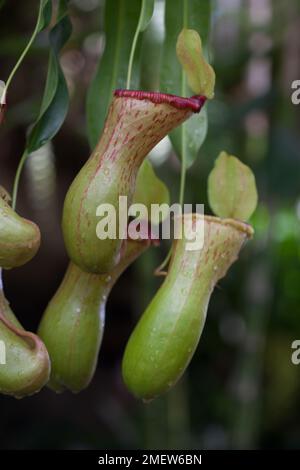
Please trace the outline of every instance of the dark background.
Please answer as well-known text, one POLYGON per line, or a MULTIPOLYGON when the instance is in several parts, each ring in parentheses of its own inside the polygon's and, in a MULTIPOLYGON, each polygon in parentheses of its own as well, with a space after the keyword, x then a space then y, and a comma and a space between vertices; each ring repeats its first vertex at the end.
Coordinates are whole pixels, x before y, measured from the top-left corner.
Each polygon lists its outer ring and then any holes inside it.
MULTIPOLYGON (((119 366, 126 342, 135 322, 160 283, 151 273, 164 257, 165 249, 153 249, 124 274, 109 297, 105 335, 96 376, 87 390, 77 395, 69 393, 57 395, 46 389, 38 395, 18 401, 10 397, 0 396, 0 448, 7 449, 179 448, 300 448, 300 368, 291 363, 291 342, 300 338, 300 162, 299 107, 291 104, 291 82, 300 78, 300 10, 298 1, 268 0, 224 0, 215 2, 211 42, 217 79, 216 99, 209 105, 209 133, 197 161, 189 173, 186 197, 187 202, 205 202, 207 209, 206 182, 207 176, 219 151, 224 149, 238 156, 255 171, 261 201, 252 221, 257 234, 244 250, 239 261, 215 290, 210 304, 207 322, 196 354, 183 380, 166 396, 147 405, 141 404, 129 395, 122 383, 119 366)), ((38 223, 43 235, 42 246, 37 256, 26 266, 4 273, 5 291, 14 311, 26 329, 35 331, 44 309, 60 282, 67 264, 60 228, 62 204, 68 186, 89 155, 85 119, 85 97, 101 48, 100 26, 104 6, 100 0, 72 1, 71 16, 74 29, 72 37, 62 54, 62 62, 71 93, 71 107, 65 124, 50 146, 30 159, 23 174, 18 199, 18 212, 38 223)), ((41 35, 13 81, 9 94, 8 113, 0 135, 0 184, 11 191, 15 171, 24 147, 26 129, 35 117, 40 102, 47 66, 47 50, 45 38, 41 35)), ((1 79, 6 79, 33 29, 38 2, 9 0, 2 9, 0 35, 1 79)), ((161 165, 157 168, 158 174, 176 190, 172 196, 175 201, 179 182, 179 165, 167 145, 160 150, 161 165)))

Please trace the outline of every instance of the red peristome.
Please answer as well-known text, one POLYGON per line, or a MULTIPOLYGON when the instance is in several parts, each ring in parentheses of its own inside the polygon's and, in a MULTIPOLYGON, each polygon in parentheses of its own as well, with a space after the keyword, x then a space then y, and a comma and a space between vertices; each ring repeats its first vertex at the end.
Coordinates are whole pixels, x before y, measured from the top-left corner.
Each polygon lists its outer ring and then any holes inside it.
POLYGON ((205 102, 207 98, 204 96, 196 95, 189 98, 186 98, 175 95, 157 92, 148 92, 137 90, 116 89, 113 95, 117 97, 131 98, 141 100, 149 100, 154 103, 160 104, 161 103, 165 103, 175 107, 175 108, 182 109, 186 108, 190 109, 194 112, 198 113, 201 109, 205 102))

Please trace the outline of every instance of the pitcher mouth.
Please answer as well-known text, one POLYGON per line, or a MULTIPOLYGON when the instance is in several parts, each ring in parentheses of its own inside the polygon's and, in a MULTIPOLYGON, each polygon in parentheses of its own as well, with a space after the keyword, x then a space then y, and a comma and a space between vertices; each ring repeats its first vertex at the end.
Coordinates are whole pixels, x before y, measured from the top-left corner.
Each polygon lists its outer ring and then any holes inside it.
POLYGON ((199 113, 201 109, 205 103, 207 99, 205 96, 197 95, 187 98, 175 95, 165 93, 155 92, 151 92, 136 90, 118 89, 114 91, 114 96, 119 97, 130 98, 140 100, 147 100, 153 103, 158 104, 168 104, 178 109, 189 109, 195 113, 199 113))
POLYGON ((244 233, 247 237, 251 239, 254 234, 254 230, 252 226, 246 222, 231 218, 221 218, 216 216, 210 215, 206 215, 198 213, 188 213, 176 216, 183 221, 187 220, 192 219, 193 222, 199 219, 203 219, 207 222, 215 223, 220 225, 229 226, 239 231, 244 233))

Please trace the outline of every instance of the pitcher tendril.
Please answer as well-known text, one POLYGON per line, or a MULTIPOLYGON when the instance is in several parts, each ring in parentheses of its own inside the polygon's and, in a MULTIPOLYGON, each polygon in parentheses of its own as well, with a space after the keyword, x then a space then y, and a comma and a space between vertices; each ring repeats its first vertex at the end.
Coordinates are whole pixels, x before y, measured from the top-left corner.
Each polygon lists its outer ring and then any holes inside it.
POLYGON ((4 88, 1 101, 6 98, 9 87, 15 75, 22 63, 25 57, 29 51, 39 31, 40 24, 43 10, 43 2, 40 2, 38 14, 38 16, 34 30, 30 39, 22 53, 10 74, 6 82, 5 88, 4 88))
POLYGON ((144 31, 147 27, 152 17, 154 8, 154 0, 142 0, 140 14, 136 30, 134 35, 129 58, 127 78, 126 84, 126 88, 129 89, 131 85, 132 69, 133 69, 134 57, 138 40, 139 34, 144 31))

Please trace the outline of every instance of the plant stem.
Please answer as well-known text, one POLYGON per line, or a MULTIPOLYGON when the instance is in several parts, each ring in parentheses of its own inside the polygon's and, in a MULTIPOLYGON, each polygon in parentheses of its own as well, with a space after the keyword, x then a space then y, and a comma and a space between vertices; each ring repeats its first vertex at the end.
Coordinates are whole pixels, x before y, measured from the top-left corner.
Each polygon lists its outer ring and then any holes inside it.
POLYGON ((12 199, 12 207, 15 211, 17 198, 18 189, 21 173, 28 155, 28 153, 26 149, 25 150, 20 160, 16 173, 14 181, 12 199))
POLYGON ((134 56, 138 38, 139 34, 139 22, 134 36, 131 49, 129 61, 127 79, 126 84, 126 88, 129 89, 130 89, 130 87, 132 72, 134 56))
POLYGON ((34 31, 30 39, 18 60, 8 78, 6 82, 6 84, 2 94, 1 101, 5 101, 8 89, 11 83, 13 78, 29 50, 33 43, 37 35, 39 30, 39 26, 41 18, 43 6, 42 8, 42 2, 40 2, 38 16, 34 31))
POLYGON ((141 7, 141 9, 139 19, 136 30, 134 36, 131 48, 129 60, 127 78, 126 84, 126 88, 129 89, 130 88, 132 73, 134 57, 137 43, 139 34, 140 32, 141 23, 144 9, 144 0, 142 0, 141 7))
MULTIPOLYGON (((181 148, 181 172, 180 181, 179 200, 180 207, 183 208, 185 191, 186 175, 186 169, 187 171, 186 164, 186 135, 185 128, 186 124, 184 122, 182 125, 181 133, 182 131, 181 148)), ((186 85, 186 80, 184 75, 183 74, 182 83, 182 96, 184 96, 186 85)))
MULTIPOLYGON (((181 129, 182 138, 181 141, 181 177, 180 181, 179 202, 183 209, 185 189, 186 177, 186 140, 185 123, 183 123, 181 129)), ((187 28, 188 24, 188 1, 184 0, 183 5, 183 28, 187 28)), ((187 86, 185 73, 182 69, 181 93, 181 97, 185 95, 187 86)))
MULTIPOLYGON (((179 199, 179 203, 182 209, 184 204, 185 185, 186 181, 186 138, 185 127, 186 123, 181 124, 181 169, 180 182, 179 199)), ((171 258, 172 254, 172 246, 171 246, 167 255, 163 262, 156 268, 155 273, 157 275, 161 275, 165 274, 164 269, 168 264, 171 258)), ((186 91, 186 78, 184 72, 182 72, 181 96, 184 96, 186 91)), ((185 7, 184 12, 184 16, 187 15, 185 7)), ((184 18, 184 23, 186 20, 184 18)))
MULTIPOLYGON (((34 30, 31 36, 29 41, 26 46, 10 74, 6 82, 5 87, 2 94, 1 102, 6 102, 6 96, 10 85, 15 75, 24 59, 26 55, 30 49, 39 31, 39 27, 41 19, 43 8, 43 3, 41 0, 39 6, 38 16, 34 30)), ((18 166, 15 177, 13 189, 12 204, 13 209, 15 209, 18 189, 19 182, 22 170, 27 157, 28 153, 25 149, 18 166)))

